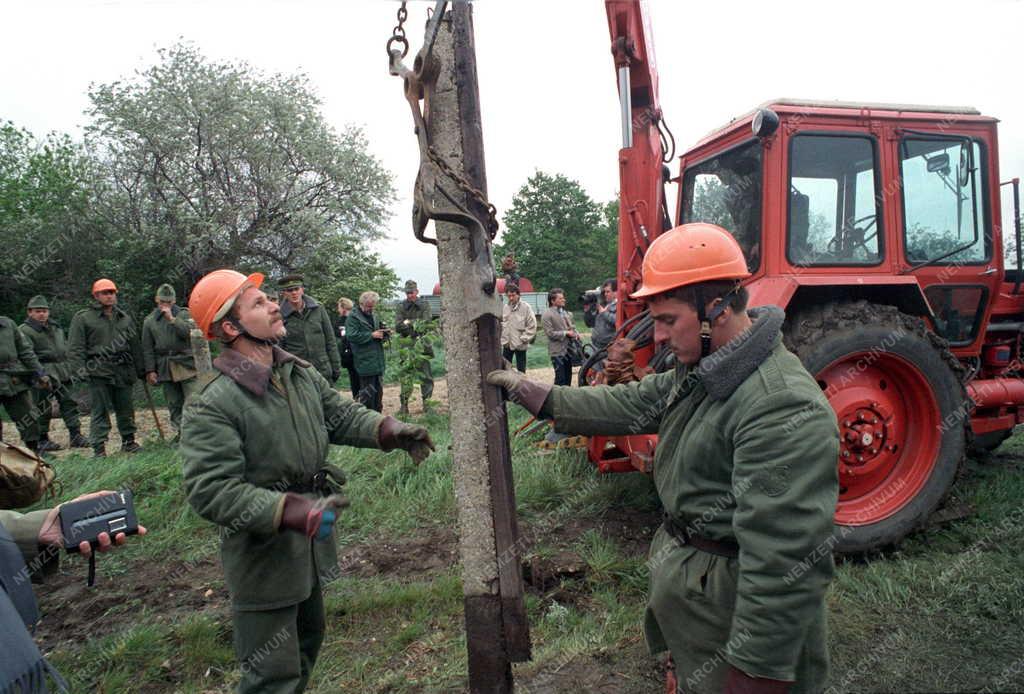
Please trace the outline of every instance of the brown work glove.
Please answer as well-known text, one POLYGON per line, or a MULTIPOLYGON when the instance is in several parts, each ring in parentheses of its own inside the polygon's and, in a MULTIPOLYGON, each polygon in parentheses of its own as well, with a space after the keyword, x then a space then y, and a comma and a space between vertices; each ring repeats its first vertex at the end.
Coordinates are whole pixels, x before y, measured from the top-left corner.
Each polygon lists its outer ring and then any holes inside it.
POLYGON ((734 666, 730 666, 728 671, 723 689, 723 694, 787 694, 793 682, 751 676, 734 666))
POLYGON ((621 338, 614 341, 607 349, 607 355, 604 366, 604 371, 607 384, 612 385, 634 381, 633 373, 635 361, 634 351, 636 344, 634 340, 621 338))
POLYGON ((486 377, 487 383, 504 388, 511 401, 522 406, 535 416, 539 416, 546 400, 552 389, 552 385, 533 381, 527 378, 523 373, 513 369, 490 371, 486 377))
POLYGON ((387 415, 382 421, 378 433, 378 439, 381 450, 388 451, 399 449, 405 450, 417 465, 427 458, 431 451, 436 450, 427 429, 421 426, 404 423, 387 415))
POLYGON ((280 524, 281 528, 298 532, 309 538, 314 538, 320 541, 326 540, 330 535, 337 518, 339 509, 350 506, 348 500, 340 495, 332 495, 320 499, 314 500, 298 494, 287 492, 285 498, 280 524))

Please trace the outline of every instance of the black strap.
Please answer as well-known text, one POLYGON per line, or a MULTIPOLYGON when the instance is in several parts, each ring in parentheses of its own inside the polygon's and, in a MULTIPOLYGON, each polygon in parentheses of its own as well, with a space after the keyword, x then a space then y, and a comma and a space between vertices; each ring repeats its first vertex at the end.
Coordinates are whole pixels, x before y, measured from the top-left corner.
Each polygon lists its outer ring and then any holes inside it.
POLYGON ((92 587, 95 583, 95 568, 96 564, 95 560, 96 556, 96 551, 95 549, 89 554, 88 565, 88 569, 87 586, 92 587))
POLYGON ((689 545, 701 551, 719 556, 736 559, 739 555, 739 545, 735 541, 727 540, 714 540, 691 532, 687 526, 682 526, 666 512, 663 516, 663 525, 668 533, 683 546, 689 545))

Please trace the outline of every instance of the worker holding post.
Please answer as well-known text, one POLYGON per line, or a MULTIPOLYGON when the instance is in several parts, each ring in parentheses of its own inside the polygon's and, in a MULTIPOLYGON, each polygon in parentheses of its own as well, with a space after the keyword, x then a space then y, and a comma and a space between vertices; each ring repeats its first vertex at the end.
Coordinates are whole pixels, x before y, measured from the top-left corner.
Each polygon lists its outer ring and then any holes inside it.
POLYGON ((74 448, 89 448, 89 441, 81 434, 78 404, 70 393, 73 383, 66 338, 63 328, 51 318, 49 302, 43 295, 35 295, 27 304, 27 319, 19 326, 22 333, 31 341, 34 352, 45 370, 50 382, 49 388, 35 387, 32 391, 40 437, 39 448, 42 452, 61 450, 61 446, 48 437, 51 419, 51 401, 56 401, 61 416, 69 432, 69 447, 74 448))
POLYGON ((532 382, 516 371, 493 371, 486 379, 535 414, 553 417, 557 432, 599 435, 659 434, 652 473, 666 516, 651 544, 649 563, 652 572, 644 627, 651 653, 669 650, 676 667, 669 680, 685 692, 817 692, 824 688, 828 667, 825 591, 832 577, 833 517, 837 501, 838 431, 834 413, 816 381, 781 343, 782 309, 770 306, 746 311, 748 294, 739 281, 749 276, 740 246, 722 227, 692 222, 663 233, 651 245, 643 261, 642 287, 631 296, 646 299, 655 327, 655 341, 669 344, 679 366, 625 385, 570 388, 532 382))
POLYGON ((191 349, 190 332, 193 325, 188 310, 176 304, 176 292, 170 284, 161 284, 155 295, 156 308, 143 320, 142 335, 142 350, 147 380, 150 385, 161 383, 171 420, 176 432, 180 432, 182 411, 186 399, 191 396, 197 385, 195 364, 191 349))
POLYGON ((380 415, 340 396, 312 364, 276 346, 287 334, 280 308, 259 291, 264 276, 219 269, 202 278, 193 289, 189 304, 193 318, 208 339, 217 339, 224 345, 201 389, 185 406, 180 450, 184 461, 184 481, 189 503, 201 516, 221 527, 221 557, 232 602, 235 650, 243 673, 238 692, 289 693, 304 691, 323 639, 325 624, 322 585, 339 577, 334 528, 338 512, 348 503, 340 494, 344 473, 327 462, 328 444, 407 451, 417 464, 434 449, 426 429, 380 415))
POLYGON ((122 442, 121 452, 135 452, 142 448, 135 440, 133 387, 135 380, 145 378, 138 329, 133 318, 117 306, 118 290, 113 281, 102 277, 92 285, 93 305, 76 313, 69 327, 69 352, 74 378, 87 380, 90 397, 90 441, 96 458, 106 457, 106 440, 111 428, 109 415, 114 414, 122 442))

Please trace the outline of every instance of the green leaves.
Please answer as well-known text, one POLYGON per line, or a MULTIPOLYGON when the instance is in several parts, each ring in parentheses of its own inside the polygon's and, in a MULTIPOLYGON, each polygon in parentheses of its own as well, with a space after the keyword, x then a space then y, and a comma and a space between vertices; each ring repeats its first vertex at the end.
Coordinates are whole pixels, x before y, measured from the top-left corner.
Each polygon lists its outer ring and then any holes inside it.
POLYGON ((615 274, 617 248, 618 202, 603 204, 593 201, 579 183, 559 174, 551 175, 538 170, 518 192, 503 219, 505 228, 501 243, 494 255, 499 258, 509 252, 514 252, 522 275, 530 279, 538 291, 562 286, 570 303, 585 289, 591 289, 615 274))

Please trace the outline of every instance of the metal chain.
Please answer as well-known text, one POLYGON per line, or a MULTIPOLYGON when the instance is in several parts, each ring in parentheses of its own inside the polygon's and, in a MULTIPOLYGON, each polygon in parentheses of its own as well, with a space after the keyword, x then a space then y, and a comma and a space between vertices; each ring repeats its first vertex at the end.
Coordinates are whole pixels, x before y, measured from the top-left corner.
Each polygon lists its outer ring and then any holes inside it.
POLYGON ((392 47, 395 43, 402 44, 401 57, 405 58, 409 49, 409 43, 406 37, 403 25, 407 18, 408 14, 406 6, 406 0, 403 0, 397 12, 397 24, 393 29, 393 34, 387 42, 386 47, 387 55, 391 55, 392 47))
POLYGON ((427 148, 430 159, 450 178, 457 183, 462 190, 471 197, 482 207, 487 211, 488 217, 486 225, 490 238, 493 242, 499 226, 496 216, 497 211, 495 206, 488 201, 484 193, 473 185, 466 177, 452 169, 446 160, 440 156, 432 145, 427 148))

